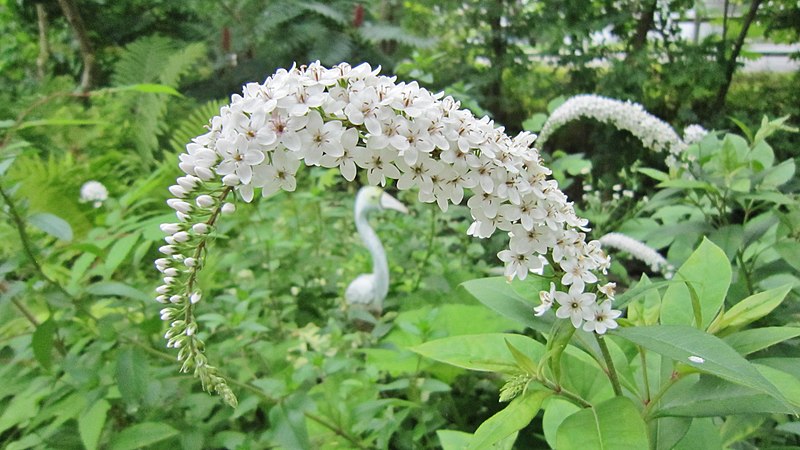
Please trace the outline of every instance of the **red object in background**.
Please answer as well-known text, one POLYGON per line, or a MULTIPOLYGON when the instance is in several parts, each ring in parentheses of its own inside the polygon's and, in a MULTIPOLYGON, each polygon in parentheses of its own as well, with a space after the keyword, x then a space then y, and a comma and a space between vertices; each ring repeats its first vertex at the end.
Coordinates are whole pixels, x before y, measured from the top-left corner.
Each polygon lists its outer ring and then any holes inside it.
POLYGON ((352 25, 357 28, 359 27, 363 24, 364 16, 364 8, 362 4, 357 4, 354 10, 354 15, 352 25))
POLYGON ((231 35, 230 30, 226 25, 222 30, 222 41, 221 43, 223 52, 228 54, 231 50, 231 35))

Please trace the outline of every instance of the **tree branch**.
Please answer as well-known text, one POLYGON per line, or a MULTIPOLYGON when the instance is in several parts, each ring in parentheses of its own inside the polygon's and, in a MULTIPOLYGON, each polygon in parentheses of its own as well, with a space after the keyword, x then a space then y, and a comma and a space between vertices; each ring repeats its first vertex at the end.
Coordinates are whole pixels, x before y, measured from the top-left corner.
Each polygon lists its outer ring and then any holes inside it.
POLYGON ((86 93, 92 88, 94 81, 94 73, 95 59, 94 50, 85 27, 84 23, 77 6, 73 0, 57 0, 77 39, 79 44, 80 52, 84 67, 81 79, 81 90, 86 93))

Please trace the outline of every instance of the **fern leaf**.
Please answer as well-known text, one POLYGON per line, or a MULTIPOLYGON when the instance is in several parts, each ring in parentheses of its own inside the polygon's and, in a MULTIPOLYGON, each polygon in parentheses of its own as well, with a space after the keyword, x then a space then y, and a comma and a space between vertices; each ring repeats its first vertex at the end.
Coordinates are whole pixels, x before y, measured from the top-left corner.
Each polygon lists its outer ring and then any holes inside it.
POLYGON ((395 41, 399 43, 413 47, 422 48, 431 47, 436 43, 436 39, 410 35, 407 30, 397 26, 381 25, 372 25, 366 24, 359 28, 359 32, 363 39, 374 43, 386 41, 395 41))

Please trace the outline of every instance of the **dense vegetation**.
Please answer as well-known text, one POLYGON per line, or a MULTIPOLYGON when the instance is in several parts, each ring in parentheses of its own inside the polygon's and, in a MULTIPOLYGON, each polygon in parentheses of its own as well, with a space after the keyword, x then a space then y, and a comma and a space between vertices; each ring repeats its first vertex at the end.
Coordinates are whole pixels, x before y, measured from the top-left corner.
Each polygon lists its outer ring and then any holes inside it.
POLYGON ((595 448, 791 448, 800 444, 800 305, 800 184, 797 177, 800 113, 800 73, 744 73, 739 65, 753 40, 798 43, 800 8, 795 1, 725 2, 725 10, 691 1, 520 2, 507 0, 431 1, 186 1, 0 1, 0 93, 0 444, 5 448, 190 448, 595 448), (553 282, 567 290, 549 264, 542 274, 507 283, 498 254, 508 245, 505 231, 481 241, 465 234, 473 218, 465 201, 444 212, 391 182, 387 188, 411 209, 407 215, 384 212, 370 219, 387 252, 392 285, 379 319, 352 310, 342 296, 349 282, 372 266, 352 222, 357 187, 369 183, 366 172, 347 183, 336 168, 304 167, 297 173, 297 189, 246 203, 229 196, 237 211, 219 220, 197 279, 204 292, 196 319, 209 356, 239 398, 236 409, 203 391, 196 378, 178 371, 175 349, 166 349, 155 289, 159 281, 153 265, 165 240, 160 224, 176 221, 168 189, 181 174, 177 157, 246 82, 261 82, 279 69, 314 62, 382 65, 382 73, 451 95, 478 117, 488 115, 512 137, 521 131, 550 133, 535 146, 579 215, 590 220, 591 240, 619 232, 658 251, 666 262, 642 261, 604 240, 613 259, 606 278, 615 284, 619 326, 604 337, 563 324, 551 311, 535 317, 553 282), (676 130, 683 149, 669 160, 631 130, 585 115, 548 129, 575 95, 589 93, 635 102, 676 130), (721 31, 700 39, 683 38, 678 27, 696 13, 721 31), (683 128, 697 124, 710 131, 691 136, 683 128))

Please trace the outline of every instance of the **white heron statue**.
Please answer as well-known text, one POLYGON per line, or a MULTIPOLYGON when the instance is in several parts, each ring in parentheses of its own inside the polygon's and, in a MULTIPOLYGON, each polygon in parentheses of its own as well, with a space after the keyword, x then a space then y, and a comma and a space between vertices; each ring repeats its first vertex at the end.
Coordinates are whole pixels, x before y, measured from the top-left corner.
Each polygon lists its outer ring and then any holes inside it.
POLYGON ((377 316, 382 312, 383 302, 388 292, 389 282, 389 270, 385 251, 375 231, 370 226, 366 215, 375 210, 392 209, 406 214, 408 210, 402 203, 378 187, 374 186, 365 186, 360 189, 357 195, 355 205, 355 221, 358 232, 371 255, 373 267, 372 273, 362 274, 350 283, 345 292, 345 299, 348 306, 360 307, 377 316))

